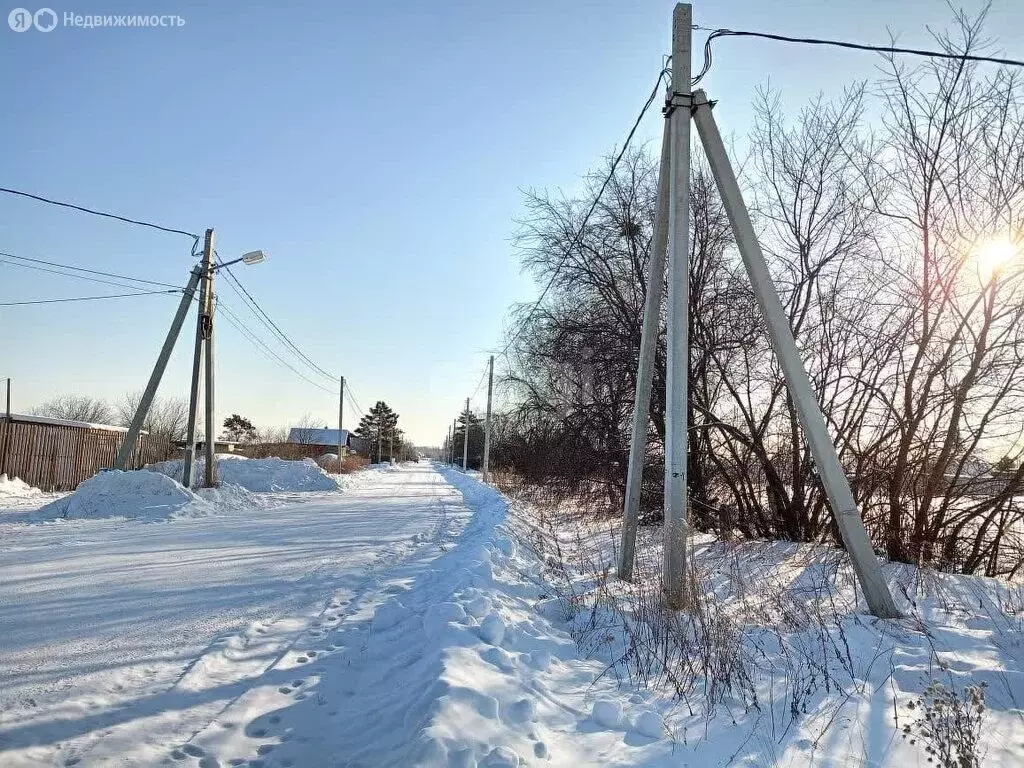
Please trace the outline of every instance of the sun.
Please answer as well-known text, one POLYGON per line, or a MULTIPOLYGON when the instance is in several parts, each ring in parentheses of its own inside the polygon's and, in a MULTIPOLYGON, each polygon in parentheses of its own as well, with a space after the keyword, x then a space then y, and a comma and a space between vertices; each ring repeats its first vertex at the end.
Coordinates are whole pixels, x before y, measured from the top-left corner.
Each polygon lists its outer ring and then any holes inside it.
POLYGON ((1004 267, 1020 255, 1021 249, 1007 237, 995 237, 985 241, 974 251, 974 259, 977 265, 979 273, 985 280, 1001 272, 1004 267))

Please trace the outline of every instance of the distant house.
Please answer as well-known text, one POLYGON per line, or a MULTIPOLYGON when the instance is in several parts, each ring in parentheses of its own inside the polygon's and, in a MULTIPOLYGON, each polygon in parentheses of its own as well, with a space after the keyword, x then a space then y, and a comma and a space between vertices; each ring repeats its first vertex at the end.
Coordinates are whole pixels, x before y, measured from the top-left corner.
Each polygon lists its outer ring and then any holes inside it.
POLYGON ((290 429, 288 443, 322 448, 324 453, 336 453, 340 443, 350 451, 358 450, 358 438, 351 434, 349 430, 330 429, 328 428, 320 429, 300 427, 290 429))

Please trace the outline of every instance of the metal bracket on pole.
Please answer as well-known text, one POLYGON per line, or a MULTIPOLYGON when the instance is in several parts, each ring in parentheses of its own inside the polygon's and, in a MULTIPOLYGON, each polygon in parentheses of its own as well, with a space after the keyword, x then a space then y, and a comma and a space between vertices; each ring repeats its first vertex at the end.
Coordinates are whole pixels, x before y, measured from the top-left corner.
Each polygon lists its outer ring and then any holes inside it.
POLYGON ((871 545, 848 481, 793 336, 788 317, 776 291, 726 150, 705 94, 699 89, 695 94, 694 121, 734 233, 734 237, 767 327, 772 347, 779 362, 843 542, 850 557, 870 611, 879 618, 898 618, 899 614, 871 545))

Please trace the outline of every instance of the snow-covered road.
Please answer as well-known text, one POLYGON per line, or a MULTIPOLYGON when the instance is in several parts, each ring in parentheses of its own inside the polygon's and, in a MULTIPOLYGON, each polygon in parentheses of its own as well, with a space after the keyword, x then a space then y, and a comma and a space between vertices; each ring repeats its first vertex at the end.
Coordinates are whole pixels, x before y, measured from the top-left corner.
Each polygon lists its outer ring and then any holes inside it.
MULTIPOLYGON (((447 549, 470 517, 460 493, 425 463, 391 471, 367 472, 345 493, 304 494, 281 506, 158 523, 89 520, 35 525, 0 524, 0 762, 5 766, 70 765, 151 765, 192 756, 206 766, 259 758, 288 740, 289 731, 260 715, 299 702, 324 672, 317 661, 343 647, 345 627, 359 628, 389 591, 405 590, 447 549)), ((327 707, 341 725, 333 729, 332 744, 351 756, 361 743, 378 750, 403 740, 389 717, 390 740, 369 739, 358 730, 374 726, 374 718, 343 716, 338 700, 327 707)), ((326 691, 318 690, 309 705, 327 704, 326 691)), ((322 765, 347 764, 324 755, 322 765)), ((443 595, 427 591, 423 599, 443 599, 443 595)), ((346 692, 354 695, 353 680, 345 680, 346 692)), ((376 709, 390 703, 375 697, 376 709)), ((289 764, 281 749, 276 761, 289 764)), ((352 710, 366 711, 367 699, 352 710)))

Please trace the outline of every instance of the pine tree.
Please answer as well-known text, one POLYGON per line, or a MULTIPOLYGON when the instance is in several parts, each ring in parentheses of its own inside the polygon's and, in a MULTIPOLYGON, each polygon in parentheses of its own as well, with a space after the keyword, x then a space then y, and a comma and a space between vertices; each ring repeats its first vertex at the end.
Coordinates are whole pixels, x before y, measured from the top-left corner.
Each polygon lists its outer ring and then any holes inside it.
POLYGON ((255 438, 257 433, 256 429, 250 420, 238 414, 233 414, 223 422, 224 430, 224 439, 238 443, 247 443, 252 442, 255 438))
POLYGON ((399 416, 383 401, 378 401, 362 418, 355 434, 363 442, 363 455, 373 462, 388 458, 392 438, 394 441, 396 456, 401 445, 401 431, 397 427, 399 416))
MULTIPOLYGON (((483 461, 484 439, 484 424, 471 410, 468 415, 469 421, 469 435, 468 468, 481 469, 483 461)), ((455 464, 461 465, 463 457, 463 449, 466 430, 467 415, 463 413, 459 418, 453 439, 455 464)))

